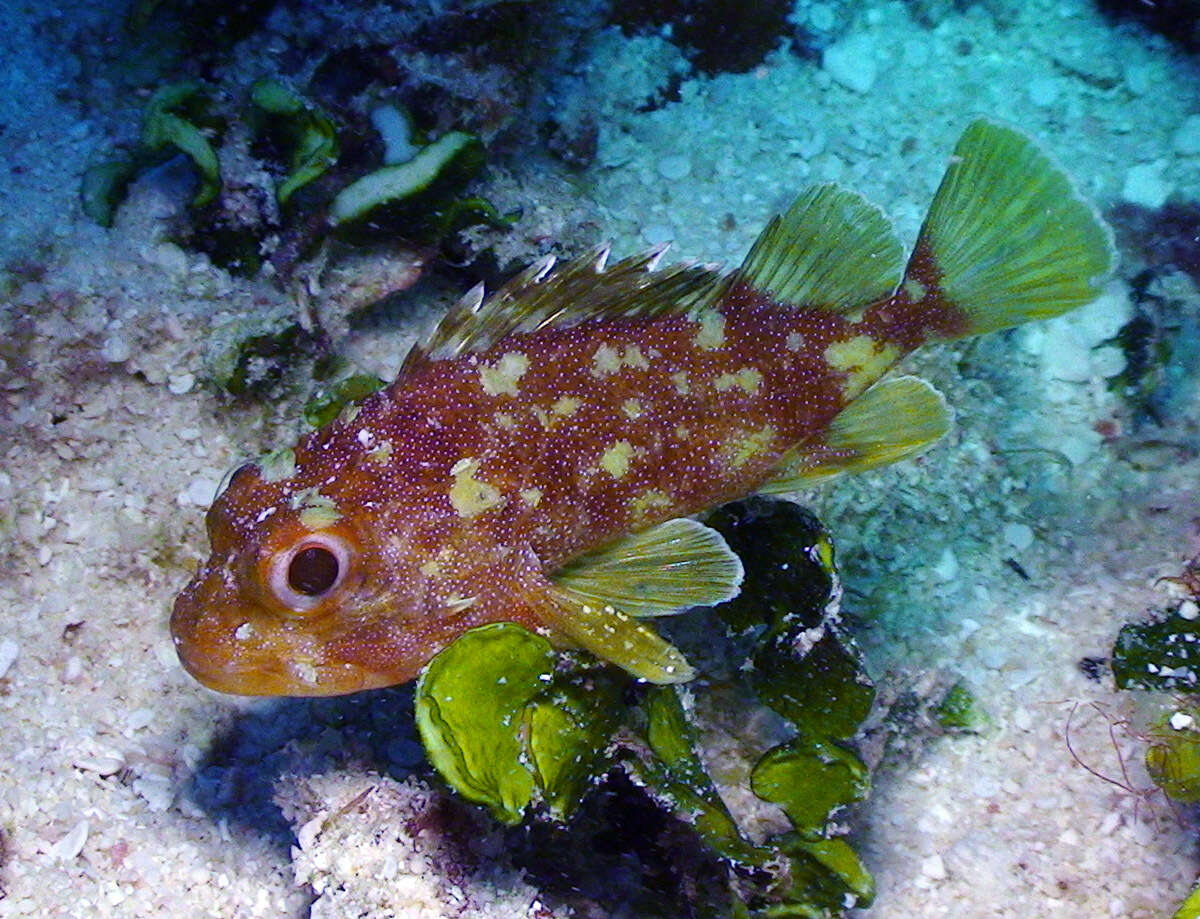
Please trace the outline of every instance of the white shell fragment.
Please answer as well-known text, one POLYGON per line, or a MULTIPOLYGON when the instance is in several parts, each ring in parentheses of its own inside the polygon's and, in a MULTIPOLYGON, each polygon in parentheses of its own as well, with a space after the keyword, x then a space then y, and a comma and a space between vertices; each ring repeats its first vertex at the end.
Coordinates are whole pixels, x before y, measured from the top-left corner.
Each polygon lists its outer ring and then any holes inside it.
POLYGON ((19 655, 19 646, 15 640, 9 639, 2 639, 0 642, 0 678, 5 677, 19 655))

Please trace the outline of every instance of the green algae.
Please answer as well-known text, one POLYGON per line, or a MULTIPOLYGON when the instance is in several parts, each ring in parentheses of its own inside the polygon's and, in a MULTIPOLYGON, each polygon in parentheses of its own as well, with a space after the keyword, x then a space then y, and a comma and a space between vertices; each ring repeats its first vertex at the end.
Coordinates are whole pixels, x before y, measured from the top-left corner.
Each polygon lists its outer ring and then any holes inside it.
POLYGON ((1196 692, 1200 675, 1195 668, 1200 662, 1200 619, 1188 618, 1177 610, 1152 621, 1127 624, 1120 629, 1112 652, 1111 667, 1118 688, 1174 692, 1196 692))
POLYGON ((308 345, 308 335, 297 322, 286 315, 278 313, 273 315, 251 316, 231 322, 217 329, 212 336, 206 354, 206 370, 209 380, 220 389, 234 396, 264 394, 284 378, 308 345))
POLYGON ((334 420, 347 405, 358 401, 386 386, 386 381, 371 374, 361 373, 355 373, 321 385, 305 404, 302 413, 306 423, 314 428, 320 428, 334 420))
POLYGON ((421 740, 433 765, 464 798, 487 806, 499 821, 517 824, 534 795, 534 777, 522 760, 525 750, 520 731, 524 709, 553 674, 554 658, 549 642, 513 624, 498 623, 467 632, 438 655, 422 673, 416 685, 416 722, 421 740))
POLYGON ((144 146, 151 151, 177 151, 187 156, 195 166, 200 184, 191 202, 193 207, 203 207, 215 199, 221 188, 220 165, 216 153, 208 139, 202 117, 205 112, 206 94, 200 82, 191 81, 162 87, 154 93, 147 106, 142 127, 141 139, 144 146))
POLYGON ((415 705, 417 728, 432 765, 464 798, 486 806, 499 821, 515 825, 534 801, 544 801, 554 819, 564 819, 578 803, 591 780, 613 726, 616 685, 606 674, 587 680, 555 679, 555 657, 548 641, 512 623, 496 623, 468 631, 439 654, 423 671, 416 686, 415 705))
POLYGON ((986 727, 988 720, 977 699, 964 682, 960 680, 952 685, 946 692, 934 712, 934 716, 940 726, 947 731, 962 733, 978 733, 986 727))
POLYGON ((1173 915, 1172 919, 1200 919, 1200 885, 1196 885, 1188 896, 1173 915))
POLYGON ((757 763, 751 777, 751 788, 758 797, 781 806, 798 832, 805 837, 819 837, 835 812, 842 807, 865 798, 871 787, 867 768, 856 755, 834 743, 825 740, 801 738, 771 750, 757 763))
POLYGON ((1149 734, 1150 743, 1145 756, 1147 771, 1152 781, 1172 799, 1181 803, 1200 803, 1200 724, 1197 720, 1200 709, 1186 707, 1177 709, 1168 716, 1161 717, 1151 728, 1149 734))
POLYGON ((129 184, 140 175, 178 154, 184 154, 192 163, 198 178, 198 186, 191 202, 192 207, 202 207, 213 202, 221 190, 220 163, 207 134, 220 129, 220 123, 209 116, 207 91, 198 80, 164 85, 152 95, 143 114, 139 145, 126 156, 107 159, 88 168, 82 178, 80 188, 81 205, 86 215, 102 226, 111 226, 117 208, 126 195, 129 184))
POLYGON ((316 106, 278 81, 262 80, 255 83, 251 89, 251 100, 255 106, 271 116, 278 122, 290 148, 290 172, 276 187, 276 196, 280 206, 286 206, 297 191, 327 172, 338 161, 339 147, 334 124, 330 117, 316 106))
POLYGON ((410 245, 442 247, 470 226, 508 229, 520 216, 519 210, 503 215, 487 198, 467 193, 486 163, 487 153, 478 136, 455 130, 418 149, 408 161, 370 168, 364 157, 372 148, 359 136, 370 128, 360 124, 340 125, 317 104, 277 79, 256 81, 247 95, 247 103, 236 105, 198 80, 164 85, 153 94, 143 113, 140 142, 130 152, 95 163, 82 177, 79 191, 82 210, 99 225, 110 226, 134 179, 181 153, 190 161, 198 181, 190 205, 195 214, 184 234, 189 246, 205 253, 216 264, 245 275, 253 275, 269 260, 273 275, 286 283, 300 263, 331 242, 345 250, 405 239, 410 245), (258 187, 264 174, 276 175, 273 204, 265 204, 258 187), (241 124, 250 143, 243 153, 236 129, 241 124), (356 154, 343 163, 343 143, 356 154), (223 165, 229 187, 223 196, 223 165))

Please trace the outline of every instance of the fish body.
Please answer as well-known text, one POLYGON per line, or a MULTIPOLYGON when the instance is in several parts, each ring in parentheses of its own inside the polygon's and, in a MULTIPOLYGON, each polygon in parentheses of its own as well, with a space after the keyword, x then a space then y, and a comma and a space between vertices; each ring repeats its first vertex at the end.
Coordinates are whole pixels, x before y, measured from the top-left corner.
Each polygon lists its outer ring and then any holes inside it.
POLYGON ((689 517, 754 492, 791 490, 832 475, 910 457, 938 439, 949 425, 944 401, 928 385, 909 377, 880 379, 915 347, 1064 312, 1092 298, 1113 260, 1107 233, 1057 170, 1019 133, 982 121, 968 128, 907 266, 885 219, 858 197, 829 185, 809 192, 766 229, 740 269, 726 276, 704 265, 659 269, 658 252, 606 266, 601 252, 554 272, 540 262, 486 301, 474 291, 409 359, 397 380, 289 448, 238 469, 207 514, 211 556, 176 601, 171 628, 184 667, 213 689, 246 694, 327 695, 405 682, 460 633, 494 621, 515 621, 566 646, 581 646, 655 683, 682 681, 694 675, 683 656, 640 620, 734 597, 742 567, 715 533, 689 517), (1005 201, 1009 226, 991 219, 1005 201))

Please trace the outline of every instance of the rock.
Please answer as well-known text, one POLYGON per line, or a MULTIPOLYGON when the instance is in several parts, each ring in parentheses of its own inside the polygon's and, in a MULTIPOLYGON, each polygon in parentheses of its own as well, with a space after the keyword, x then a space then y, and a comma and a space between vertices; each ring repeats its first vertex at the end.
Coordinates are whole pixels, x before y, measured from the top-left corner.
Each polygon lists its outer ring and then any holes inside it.
POLYGON ((1018 522, 1010 522, 1003 527, 1003 535, 1006 543, 1016 551, 1020 552, 1027 548, 1033 543, 1034 533, 1028 525, 1018 522))
POLYGON ((666 179, 673 181, 683 179, 691 173, 691 164, 688 158, 682 155, 668 155, 660 160, 658 164, 659 175, 666 179))
POLYGON ((849 37, 828 47, 824 53, 822 65, 824 70, 838 83, 853 91, 864 94, 870 91, 876 79, 878 51, 871 37, 861 33, 849 37))
POLYGON ((1200 115, 1191 115, 1183 120, 1173 137, 1172 144, 1178 154, 1190 156, 1200 154, 1200 115))
POLYGON ((1162 177, 1161 173, 1166 164, 1164 159, 1151 162, 1136 164, 1127 170, 1121 196, 1127 202, 1157 209, 1165 203, 1173 189, 1162 177))

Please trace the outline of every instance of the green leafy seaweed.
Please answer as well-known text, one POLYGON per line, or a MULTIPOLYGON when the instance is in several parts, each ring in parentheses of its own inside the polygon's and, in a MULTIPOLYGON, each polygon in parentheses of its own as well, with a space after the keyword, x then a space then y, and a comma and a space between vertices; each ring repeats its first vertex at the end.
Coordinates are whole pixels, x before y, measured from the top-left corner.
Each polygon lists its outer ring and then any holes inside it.
POLYGON ((514 623, 495 623, 468 631, 439 654, 423 671, 416 686, 416 726, 431 762, 447 782, 468 799, 487 806, 501 822, 519 823, 530 804, 544 800, 552 816, 562 820, 572 811, 602 766, 601 754, 616 724, 614 713, 620 686, 607 675, 587 672, 555 677, 556 656, 547 641, 514 623))
POLYGON ((433 765, 465 798, 486 805, 499 821, 518 823, 534 794, 534 777, 522 760, 525 750, 521 735, 525 708, 552 677, 554 657, 548 641, 514 624, 499 623, 470 630, 442 651, 423 671, 416 685, 416 722, 422 742, 433 765))
POLYGON ((371 374, 355 373, 322 386, 310 397, 303 409, 303 418, 312 428, 320 428, 332 421, 346 405, 360 400, 384 387, 387 382, 371 374))
POLYGON ((870 786, 868 770, 856 755, 832 742, 809 739, 798 739, 788 744, 774 748, 759 761, 751 775, 751 788, 757 796, 782 806, 799 834, 812 837, 821 835, 830 816, 842 806, 865 798, 870 786))
POLYGON ((251 100, 259 109, 276 117, 283 125, 291 147, 290 172, 276 188, 276 197, 281 205, 286 205, 294 193, 326 172, 337 161, 339 150, 334 124, 327 114, 276 80, 263 80, 254 84, 251 90, 251 100))
POLYGON ((202 125, 198 123, 205 94, 202 84, 195 81, 163 86, 153 94, 145 112, 140 140, 149 151, 174 150, 185 154, 195 165, 199 179, 199 186, 191 202, 193 207, 201 207, 212 202, 220 191, 221 181, 219 161, 202 125))
POLYGON ((1150 732, 1150 743, 1145 756, 1146 767, 1151 779, 1171 798, 1182 803, 1194 803, 1200 801, 1200 730, 1196 719, 1200 711, 1178 710, 1156 722, 1150 732), (1177 719, 1182 720, 1178 728, 1172 723, 1177 719))

